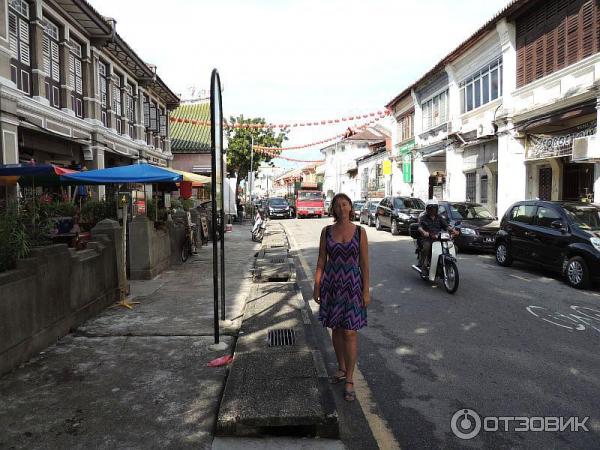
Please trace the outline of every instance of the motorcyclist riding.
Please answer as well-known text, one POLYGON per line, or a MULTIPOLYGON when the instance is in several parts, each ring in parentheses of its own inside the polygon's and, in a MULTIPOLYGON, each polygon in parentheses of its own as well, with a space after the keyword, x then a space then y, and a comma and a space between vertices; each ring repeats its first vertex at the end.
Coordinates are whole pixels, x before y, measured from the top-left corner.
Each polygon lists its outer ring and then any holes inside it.
POLYGON ((437 239, 438 235, 442 230, 451 232, 453 236, 459 235, 459 231, 450 226, 444 217, 438 214, 438 205, 437 200, 434 199, 427 202, 425 212, 419 217, 419 226, 418 230, 422 236, 421 243, 421 251, 419 259, 419 267, 424 268, 429 266, 431 255, 431 249, 433 240, 437 239))

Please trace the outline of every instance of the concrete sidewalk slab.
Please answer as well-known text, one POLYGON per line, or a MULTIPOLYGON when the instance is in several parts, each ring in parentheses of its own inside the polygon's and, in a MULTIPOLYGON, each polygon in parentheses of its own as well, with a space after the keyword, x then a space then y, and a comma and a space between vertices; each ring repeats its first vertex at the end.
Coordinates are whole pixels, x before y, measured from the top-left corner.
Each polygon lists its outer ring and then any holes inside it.
MULTIPOLYGON (((132 310, 109 308, 18 369, 0 378, 0 448, 52 449, 173 448, 211 448, 217 412, 225 382, 227 367, 214 368, 206 367, 209 361, 232 351, 234 337, 221 335, 230 350, 211 352, 213 325, 212 246, 203 248, 185 264, 174 266, 152 280, 136 282, 132 287, 133 293, 141 303, 132 310)), ((251 264, 259 246, 250 240, 249 226, 237 226, 232 233, 227 233, 225 242, 227 319, 233 320, 227 333, 236 333, 252 283, 251 264)))
MULTIPOLYGON (((123 448, 209 448, 218 407, 218 399, 222 391, 226 368, 210 368, 205 364, 217 356, 207 348, 214 341, 207 337, 114 337, 98 339, 68 336, 28 363, 14 375, 0 379, 0 396, 3 400, 0 407, 0 448, 56 449, 123 448)), ((225 336, 224 341, 231 345, 233 339, 225 336)))
POLYGON ((288 450, 345 450, 345 447, 341 441, 329 439, 283 438, 242 438, 216 437, 213 442, 212 450, 279 450, 283 449, 288 450))

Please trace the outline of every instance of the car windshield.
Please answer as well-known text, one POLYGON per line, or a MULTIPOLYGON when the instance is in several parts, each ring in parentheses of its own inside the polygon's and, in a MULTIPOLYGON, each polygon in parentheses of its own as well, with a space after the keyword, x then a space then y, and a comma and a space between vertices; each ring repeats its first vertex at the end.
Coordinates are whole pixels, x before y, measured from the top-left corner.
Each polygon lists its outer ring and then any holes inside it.
POLYGON ((280 198, 274 198, 269 200, 269 204, 275 206, 287 206, 287 202, 284 199, 280 198))
POLYGON ((372 211, 376 209, 380 202, 371 202, 369 206, 369 209, 372 211))
POLYGON ((458 219, 470 219, 475 220, 494 219, 494 216, 484 206, 478 205, 458 204, 454 203, 456 204, 451 204, 452 212, 453 216, 458 219))
POLYGON ((355 201, 357 202, 353 202, 353 206, 354 210, 357 210, 362 209, 363 205, 364 207, 365 202, 361 201, 355 201))
POLYGON ((308 200, 313 201, 322 199, 322 196, 320 192, 312 192, 301 191, 298 195, 299 200, 308 200))
POLYGON ((404 198, 406 199, 396 198, 394 200, 394 209, 425 209, 425 205, 420 199, 404 198))
POLYGON ((594 231, 600 231, 600 208, 592 206, 570 206, 564 206, 566 213, 573 223, 577 225, 580 229, 594 231))

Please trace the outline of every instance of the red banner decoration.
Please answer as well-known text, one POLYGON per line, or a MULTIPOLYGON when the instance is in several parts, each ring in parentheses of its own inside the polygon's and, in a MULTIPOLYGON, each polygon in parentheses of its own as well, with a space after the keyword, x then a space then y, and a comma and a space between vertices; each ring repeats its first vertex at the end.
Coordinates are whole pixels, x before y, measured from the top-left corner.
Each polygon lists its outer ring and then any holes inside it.
MULTIPOLYGON (((385 110, 354 116, 344 117, 337 119, 331 119, 315 121, 286 123, 280 124, 268 123, 264 124, 242 123, 229 124, 225 121, 224 128, 231 128, 235 129, 240 128, 256 129, 265 128, 276 128, 285 129, 299 127, 321 126, 326 125, 337 124, 341 122, 352 121, 374 117, 383 118, 391 114, 391 110, 385 108, 385 110)), ((169 121, 177 123, 187 123, 200 126, 210 126, 211 124, 210 120, 199 120, 182 118, 178 117, 170 116, 169 121)))

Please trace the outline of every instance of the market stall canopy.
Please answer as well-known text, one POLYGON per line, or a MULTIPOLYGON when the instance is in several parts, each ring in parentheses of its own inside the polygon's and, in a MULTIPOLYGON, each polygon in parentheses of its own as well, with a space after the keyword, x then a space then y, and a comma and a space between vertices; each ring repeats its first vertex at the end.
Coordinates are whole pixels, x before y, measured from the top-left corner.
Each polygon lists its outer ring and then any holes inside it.
POLYGON ((14 185, 18 182, 21 184, 30 185, 34 184, 40 186, 60 184, 62 180, 61 176, 69 174, 77 174, 77 171, 60 167, 53 164, 33 164, 28 163, 24 164, 12 164, 0 165, 0 184, 5 185, 14 185))
POLYGON ((166 169, 179 174, 183 177, 182 181, 186 181, 194 183, 194 185, 198 184, 203 185, 201 184, 206 184, 212 182, 210 177, 179 170, 171 168, 166 169))
POLYGON ((156 183, 178 182, 182 180, 182 175, 171 170, 158 167, 150 164, 143 163, 104 169, 93 170, 66 175, 61 177, 64 181, 73 182, 76 184, 114 184, 137 183, 147 184, 156 183))

